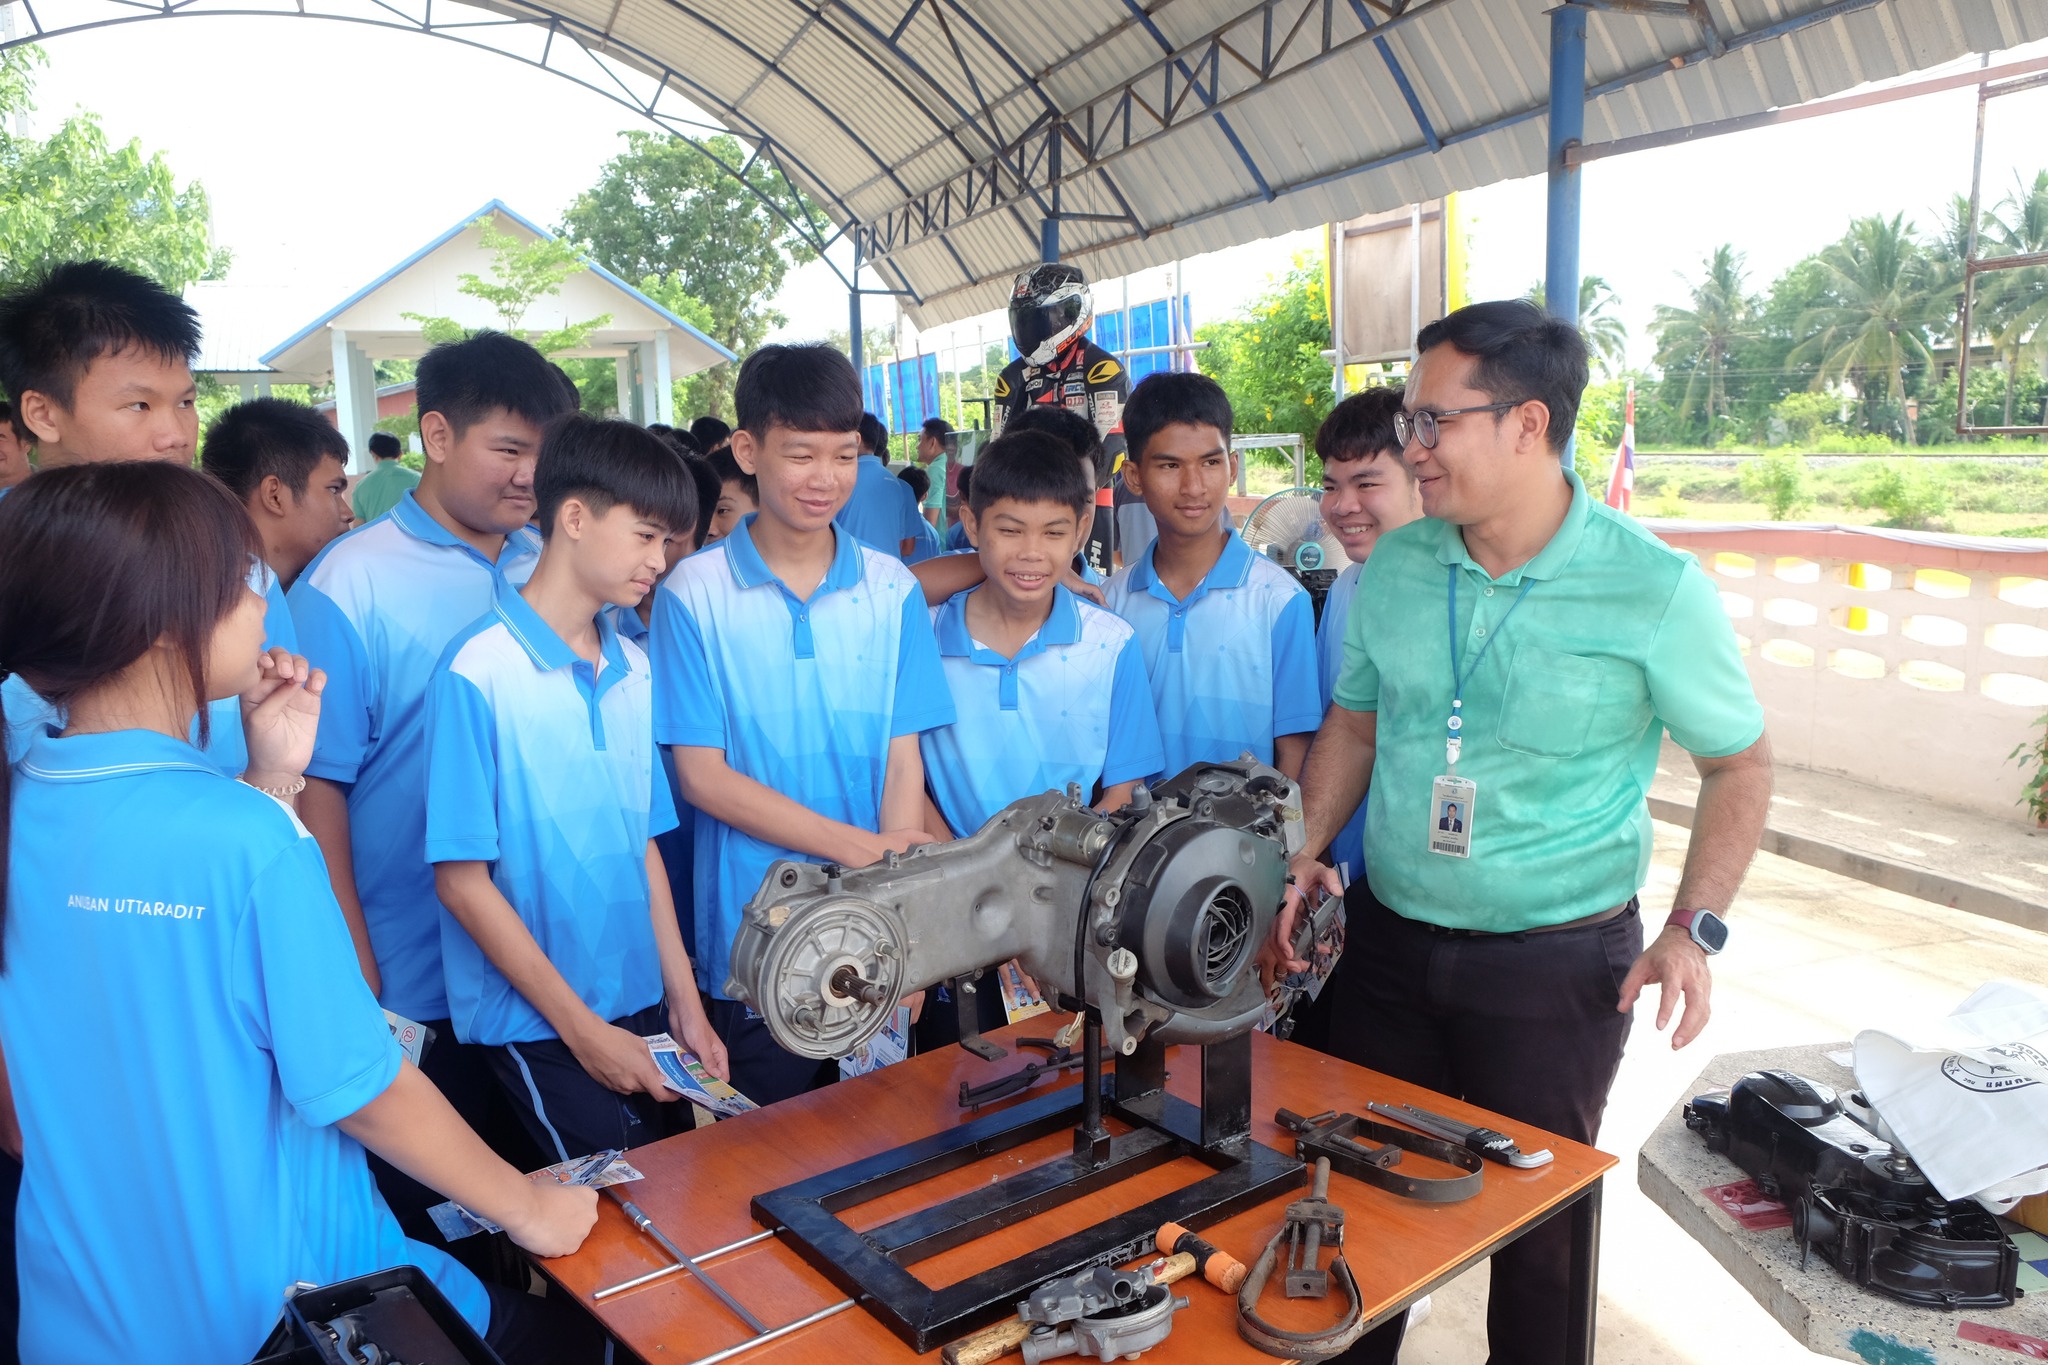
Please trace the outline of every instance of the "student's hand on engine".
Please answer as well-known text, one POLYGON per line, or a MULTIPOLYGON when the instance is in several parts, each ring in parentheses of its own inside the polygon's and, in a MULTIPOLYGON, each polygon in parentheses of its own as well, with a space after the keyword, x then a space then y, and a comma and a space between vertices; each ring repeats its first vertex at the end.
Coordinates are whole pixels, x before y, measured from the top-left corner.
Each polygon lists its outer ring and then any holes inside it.
POLYGON ((546 1179, 529 1183, 531 1197, 522 1217, 503 1220, 504 1229, 516 1245, 538 1256, 555 1257, 571 1254, 580 1248, 596 1222, 598 1195, 594 1188, 561 1185, 546 1179))
POLYGON ((938 842, 929 832, 916 829, 896 829, 873 833, 859 831, 859 846, 864 858, 858 863, 849 861, 847 866, 867 866, 879 862, 890 852, 902 853, 915 845, 938 842))
POLYGON ((267 650, 259 661, 259 679, 240 698, 242 720, 248 753, 246 778, 256 786, 286 787, 303 774, 312 756, 326 674, 302 657, 280 647, 267 650))
POLYGON ((620 1094, 645 1093, 658 1100, 676 1099, 676 1092, 668 1088, 645 1039, 627 1030, 599 1021, 564 1040, 578 1062, 588 1074, 609 1089, 620 1094))

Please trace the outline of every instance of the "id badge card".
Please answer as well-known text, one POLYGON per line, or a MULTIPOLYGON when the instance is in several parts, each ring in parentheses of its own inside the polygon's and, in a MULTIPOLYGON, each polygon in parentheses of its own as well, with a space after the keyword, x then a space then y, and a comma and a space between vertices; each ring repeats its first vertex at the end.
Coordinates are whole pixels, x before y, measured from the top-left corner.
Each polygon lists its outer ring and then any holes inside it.
POLYGON ((1433 779, 1428 831, 1428 848, 1431 853, 1458 858, 1469 858, 1476 786, 1471 780, 1451 775, 1444 775, 1433 779))

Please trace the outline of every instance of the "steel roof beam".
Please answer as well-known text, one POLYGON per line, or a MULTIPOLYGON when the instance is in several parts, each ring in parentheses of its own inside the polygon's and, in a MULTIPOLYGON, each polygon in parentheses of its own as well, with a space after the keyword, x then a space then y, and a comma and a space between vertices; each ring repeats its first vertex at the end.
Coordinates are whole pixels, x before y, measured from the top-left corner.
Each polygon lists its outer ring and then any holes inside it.
MULTIPOLYGON (((1068 119, 1093 131, 1097 141, 1084 165, 1067 170, 1068 179, 1110 164, 1213 109, 1227 109, 1257 93, 1267 82, 1297 77, 1454 0, 1412 0, 1402 12, 1374 28, 1343 36, 1334 25, 1337 0, 1309 0, 1309 11, 1320 11, 1323 22, 1315 48, 1288 64, 1289 53, 1307 25, 1299 15, 1286 38, 1261 60, 1268 74, 1224 95, 1200 111, 1174 119, 1145 99, 1141 87, 1200 49, 1198 67, 1209 60, 1209 48, 1268 11, 1283 15, 1294 0, 1268 0, 1239 16, 1131 79, 1088 100, 1068 119)), ((1438 150, 1422 142, 1365 162, 1278 186, 1175 220, 1181 226, 1376 170, 1438 150)), ((1739 51, 1884 3, 1880 0, 1834 0, 1815 9, 1714 44, 1723 53, 1739 51)), ((1703 40, 1703 44, 1588 87, 1590 101, 1717 55, 1703 40)), ((1547 104, 1547 99, 1465 130, 1440 134, 1440 147, 1449 147, 1544 115, 1547 104)), ((881 215, 872 216, 860 231, 878 233, 901 218, 914 203, 930 199, 983 167, 977 167, 881 215)), ((966 225, 991 211, 986 206, 955 217, 934 235, 889 231, 894 251, 966 225)), ((1134 240, 1145 230, 1104 242, 1066 246, 1069 258, 1134 240)), ((960 292, 951 288, 931 295, 936 300, 960 292)))
MULTIPOLYGON (((1306 177, 1274 188, 1276 199, 1316 189, 1432 154, 1427 147, 1416 144, 1355 165, 1306 177)), ((1879 4, 1883 0, 1836 0, 1820 9, 1748 33, 1726 43, 1726 50, 1736 51, 1879 4)), ((1587 100, 1598 99, 1667 73, 1675 65, 1685 65, 1708 59, 1703 47, 1587 87, 1587 100)), ((1547 110, 1547 93, 1544 102, 1500 116, 1483 124, 1443 135, 1446 148, 1479 139, 1544 116, 1547 110)), ((1191 226, 1268 202, 1262 195, 1248 195, 1178 219, 1172 227, 1191 226)), ((1069 260, 1141 241, 1147 233, 1135 231, 1112 238, 1065 249, 1069 260)), ((964 292, 972 285, 932 292, 923 302, 933 305, 964 292)), ((1414 14, 1426 6, 1433 7, 1432 0, 1416 0, 1407 13, 1414 14)))

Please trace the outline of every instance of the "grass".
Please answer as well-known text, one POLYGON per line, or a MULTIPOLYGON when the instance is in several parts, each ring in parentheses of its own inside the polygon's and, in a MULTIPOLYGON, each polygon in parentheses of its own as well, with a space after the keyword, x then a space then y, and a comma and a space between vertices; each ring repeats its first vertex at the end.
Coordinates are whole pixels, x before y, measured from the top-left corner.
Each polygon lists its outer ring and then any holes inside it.
MULTIPOLYGON (((1948 489, 1950 508, 1934 528, 1972 535, 2048 537, 2048 467, 1988 462, 1981 446, 1970 450, 1977 457, 1926 461, 1916 468, 1948 489)), ((1637 466, 1635 507, 1639 515, 1711 521, 1769 521, 1766 507, 1743 497, 1736 468, 1662 460, 1637 466)), ((1888 460, 1875 458, 1837 465, 1809 467, 1814 505, 1798 519, 1852 525, 1873 525, 1884 518, 1883 511, 1850 506, 1857 489, 1888 460)), ((1247 493, 1261 497, 1292 485, 1292 467, 1276 456, 1255 456, 1247 461, 1247 493)))

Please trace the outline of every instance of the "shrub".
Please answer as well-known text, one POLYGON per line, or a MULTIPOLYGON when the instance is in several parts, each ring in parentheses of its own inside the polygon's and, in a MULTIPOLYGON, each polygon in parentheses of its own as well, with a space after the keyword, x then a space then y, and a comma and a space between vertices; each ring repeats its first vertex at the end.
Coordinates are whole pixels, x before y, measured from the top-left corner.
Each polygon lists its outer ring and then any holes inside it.
POLYGON ((1788 450, 1780 450, 1744 462, 1739 471, 1739 485, 1745 497, 1761 501, 1774 521, 1789 521, 1812 506, 1812 484, 1804 456, 1788 450))
POLYGON ((1857 488, 1851 500, 1851 506, 1879 510, 1885 514, 1879 526, 1905 529, 1929 529, 1935 520, 1947 512, 1950 500, 1947 488, 1920 469, 1902 460, 1888 460, 1880 463, 1857 488))
POLYGON ((1788 442, 1797 445, 1806 445, 1816 440, 1824 427, 1839 424, 1840 400, 1829 394, 1801 390, 1787 395, 1773 406, 1772 413, 1784 425, 1788 442))

